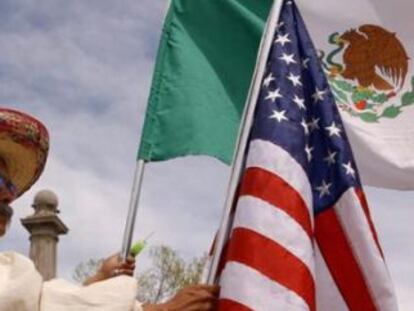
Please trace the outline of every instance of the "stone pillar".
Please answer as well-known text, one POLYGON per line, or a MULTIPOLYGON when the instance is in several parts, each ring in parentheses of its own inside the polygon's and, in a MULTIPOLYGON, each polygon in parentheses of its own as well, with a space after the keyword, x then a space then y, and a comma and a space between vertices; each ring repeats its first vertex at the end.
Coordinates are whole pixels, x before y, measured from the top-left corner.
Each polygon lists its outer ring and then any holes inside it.
POLYGON ((40 274, 43 276, 44 280, 49 280, 56 277, 57 265, 57 252, 58 236, 67 233, 68 229, 66 226, 57 215, 59 213, 58 206, 58 198, 52 191, 46 190, 42 190, 36 194, 32 206, 35 210, 34 214, 21 220, 24 227, 29 231, 31 244, 30 249, 30 256, 40 274))

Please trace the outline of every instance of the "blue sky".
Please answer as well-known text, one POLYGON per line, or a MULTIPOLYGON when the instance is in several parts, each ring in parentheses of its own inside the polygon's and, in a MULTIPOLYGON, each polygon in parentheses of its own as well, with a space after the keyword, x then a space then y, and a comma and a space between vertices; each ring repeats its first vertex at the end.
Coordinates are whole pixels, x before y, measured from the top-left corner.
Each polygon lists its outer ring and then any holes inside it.
MULTIPOLYGON (((14 203, 16 214, 9 235, 1 243, 0 249, 15 249, 27 255, 29 245, 28 236, 17 219, 33 213, 30 206, 34 194, 40 189, 49 188, 56 192, 60 199, 61 218, 70 227, 70 233, 61 239, 59 246, 59 274, 69 279, 77 263, 88 259, 101 257, 117 251, 120 247, 135 163, 135 159, 162 21, 167 4, 167 0, 123 0, 119 1, 101 0, 43 0, 39 1, 17 0, 1 0, 0 6, 0 105, 18 109, 38 117, 48 127, 51 138, 50 156, 43 176, 30 191, 14 203)), ((177 249, 185 256, 195 256, 207 251, 217 226, 229 171, 226 166, 213 159, 202 157, 191 157, 148 165, 145 174, 142 202, 137 222, 136 239, 154 231, 153 244, 165 243, 177 249)), ((411 221, 414 217, 414 193, 367 188, 368 195, 392 275, 394 279, 402 310, 406 310, 414 304, 414 269, 412 265, 414 257, 414 245, 411 240, 414 235, 411 221)), ((144 255, 141 260, 145 266, 146 259, 144 255)))

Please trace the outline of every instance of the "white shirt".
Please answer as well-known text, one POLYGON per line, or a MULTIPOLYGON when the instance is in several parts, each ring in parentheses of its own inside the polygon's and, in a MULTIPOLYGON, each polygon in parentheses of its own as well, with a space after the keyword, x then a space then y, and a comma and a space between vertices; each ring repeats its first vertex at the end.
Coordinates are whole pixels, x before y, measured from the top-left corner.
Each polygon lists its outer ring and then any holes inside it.
POLYGON ((41 276, 36 270, 33 263, 27 258, 19 254, 12 252, 0 252, 0 311, 7 311, 120 311, 142 311, 141 305, 135 300, 137 289, 137 282, 133 277, 121 276, 104 281, 95 283, 88 286, 78 286, 64 280, 56 279, 47 282, 43 282, 41 276))

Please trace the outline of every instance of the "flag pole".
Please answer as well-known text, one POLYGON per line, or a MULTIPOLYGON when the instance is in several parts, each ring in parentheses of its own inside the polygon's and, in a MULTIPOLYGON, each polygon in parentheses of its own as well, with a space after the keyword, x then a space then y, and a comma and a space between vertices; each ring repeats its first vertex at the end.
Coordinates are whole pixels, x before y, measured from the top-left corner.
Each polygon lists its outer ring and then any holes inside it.
MULTIPOLYGON (((121 258, 124 262, 129 254, 132 242, 132 238, 133 236, 138 208, 143 179, 144 170, 146 162, 141 159, 137 159, 136 165, 130 199, 128 212, 124 232, 121 253, 121 258)), ((166 7, 164 11, 164 20, 166 16, 171 5, 171 0, 167 0, 166 7)))
POLYGON ((231 212, 240 178, 251 127, 252 126, 254 114, 261 86, 261 81, 266 69, 266 63, 276 30, 282 5, 284 0, 274 0, 261 41, 255 69, 246 102, 239 129, 239 133, 233 158, 231 173, 219 228, 215 244, 214 250, 207 277, 207 284, 215 284, 221 256, 230 231, 230 226, 231 212))
POLYGON ((132 188, 127 217, 125 226, 123 240, 121 253, 121 257, 122 261, 125 261, 129 254, 132 242, 132 239, 134 231, 137 212, 138 211, 140 195, 141 191, 144 171, 146 161, 139 159, 136 163, 136 167, 134 175, 133 183, 132 188))

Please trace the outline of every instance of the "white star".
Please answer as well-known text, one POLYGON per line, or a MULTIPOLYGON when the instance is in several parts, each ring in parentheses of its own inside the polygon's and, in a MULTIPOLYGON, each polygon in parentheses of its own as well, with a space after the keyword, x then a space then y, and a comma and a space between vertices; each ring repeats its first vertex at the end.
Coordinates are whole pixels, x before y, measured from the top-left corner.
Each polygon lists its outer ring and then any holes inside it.
POLYGON ((305 101, 305 100, 299 97, 295 94, 295 99, 294 97, 293 102, 297 104, 300 109, 306 110, 305 101))
POLYGON ((332 185, 332 183, 328 183, 328 185, 323 179, 321 186, 317 187, 316 188, 317 191, 319 191, 319 198, 321 198, 325 196, 326 195, 330 195, 330 191, 329 189, 332 185))
POLYGON ((303 127, 305 135, 308 135, 309 133, 309 129, 308 124, 307 124, 305 119, 303 117, 301 124, 302 128, 303 127))
POLYGON ((284 25, 284 22, 283 21, 279 23, 276 27, 276 31, 279 31, 281 27, 285 26, 284 25))
POLYGON ((332 152, 328 150, 328 156, 324 158, 324 161, 328 163, 328 166, 335 164, 336 162, 335 158, 337 154, 337 152, 332 152))
POLYGON ((274 91, 269 91, 267 97, 266 96, 265 100, 270 99, 273 103, 278 98, 282 98, 284 97, 280 94, 280 90, 279 88, 274 91))
POLYGON ((312 96, 312 99, 313 97, 315 103, 319 101, 320 101, 324 100, 324 96, 327 91, 325 90, 319 90, 316 86, 315 92, 312 96))
POLYGON ((275 41, 276 45, 278 43, 280 43, 283 48, 286 43, 290 43, 292 41, 289 39, 289 35, 288 33, 284 35, 279 34, 276 40, 275 41))
POLYGON ((287 78, 289 80, 293 83, 293 86, 298 86, 302 85, 301 81, 300 80, 300 75, 295 75, 291 72, 287 78))
POLYGON ((311 132, 315 130, 319 129, 319 122, 320 118, 314 118, 314 116, 309 124, 309 128, 311 132))
POLYGON ((347 175, 351 175, 354 179, 355 177, 355 171, 352 166, 352 162, 351 164, 350 160, 347 164, 343 164, 341 165, 345 168, 346 172, 347 175))
POLYGON ((270 119, 276 119, 279 123, 283 121, 283 120, 287 121, 289 119, 285 116, 286 110, 279 111, 275 110, 273 110, 273 114, 270 117, 270 119))
POLYGON ((330 127, 325 127, 325 129, 329 132, 329 136, 332 137, 332 136, 336 136, 340 137, 341 129, 337 127, 338 126, 334 123, 336 122, 332 122, 332 125, 328 126, 330 127))
POLYGON ((309 162, 312 160, 312 152, 314 149, 315 148, 311 147, 307 144, 305 147, 305 150, 307 158, 309 162))
POLYGON ((309 58, 306 58, 302 60, 302 67, 306 69, 308 69, 308 64, 310 60, 309 58))
POLYGON ((272 72, 264 79, 263 84, 264 86, 268 88, 269 87, 271 82, 275 80, 275 79, 272 74, 272 72))
POLYGON ((289 54, 283 53, 283 56, 281 57, 279 57, 279 59, 284 61, 288 66, 291 63, 297 63, 295 59, 294 60, 294 55, 293 53, 288 55, 289 54))

